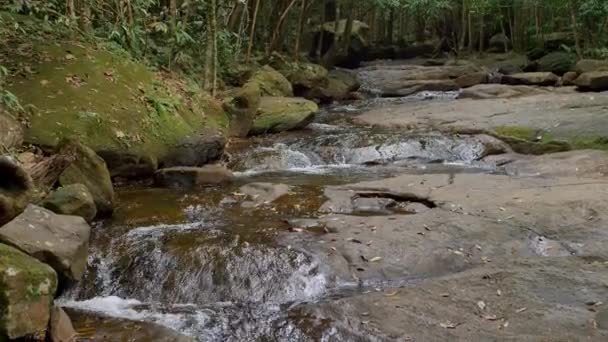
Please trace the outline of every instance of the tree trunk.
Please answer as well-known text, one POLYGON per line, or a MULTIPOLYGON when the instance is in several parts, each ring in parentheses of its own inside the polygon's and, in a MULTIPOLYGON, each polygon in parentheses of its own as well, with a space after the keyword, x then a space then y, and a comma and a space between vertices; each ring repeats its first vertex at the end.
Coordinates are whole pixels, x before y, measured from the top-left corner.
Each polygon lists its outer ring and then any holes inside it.
MULTIPOLYGON (((504 22, 504 21, 501 17, 500 23, 501 31, 502 33, 504 38, 509 38, 508 37, 506 33, 504 22)), ((509 51, 509 47, 508 42, 506 39, 503 40, 504 50, 505 52, 509 51)))
POLYGON ((466 0, 462 0, 461 15, 461 26, 460 35, 459 46, 459 50, 463 50, 465 46, 466 35, 467 31, 467 4, 466 0))
POLYGON ((81 13, 80 17, 79 22, 80 29, 84 32, 88 32, 87 33, 91 31, 91 5, 90 0, 82 0, 81 5, 81 13))
POLYGON ((318 44, 316 48, 316 54, 317 58, 321 59, 323 51, 322 52, 323 46, 325 33, 324 26, 326 19, 326 0, 322 0, 321 13, 321 23, 318 40, 318 44))
POLYGON ((293 59, 294 57, 295 62, 298 62, 300 50, 300 42, 303 29, 304 25, 304 20, 306 8, 306 0, 300 0, 302 1, 301 6, 298 25, 295 42, 294 55, 293 59))
POLYGON ((483 53, 484 49, 485 28, 484 17, 483 12, 480 16, 479 31, 480 35, 479 36, 479 52, 482 53, 483 53))
POLYGON ((343 49, 345 54, 348 55, 351 42, 354 17, 354 9, 355 5, 353 0, 349 0, 351 1, 348 4, 348 9, 346 25, 344 31, 344 37, 343 35, 344 42, 343 49))
POLYGON ((388 23, 386 40, 389 45, 393 45, 394 27, 394 19, 395 15, 394 12, 394 8, 389 9, 389 19, 388 23))
POLYGON ((256 26, 258 14, 259 9, 261 0, 256 0, 254 13, 253 14, 252 26, 251 27, 249 39, 247 52, 246 59, 246 63, 249 64, 251 56, 252 49, 255 36, 256 26))
POLYGON ((468 37, 469 41, 468 48, 469 52, 472 52, 474 46, 472 22, 472 16, 471 11, 469 8, 468 15, 468 37))
POLYGON ((273 31, 267 53, 267 57, 271 57, 270 56, 275 49, 278 43, 280 33, 283 26, 283 24, 289 12, 297 0, 291 0, 291 1, 287 7, 283 12, 280 17, 273 31))
POLYGON ((217 38, 218 34, 217 21, 217 0, 211 0, 211 4, 212 8, 211 12, 212 14, 212 39, 213 43, 212 50, 213 48, 212 67, 212 95, 214 96, 216 95, 217 85, 218 63, 218 49, 217 38))
POLYGON ((176 28, 177 16, 177 0, 169 0, 169 6, 170 24, 170 28, 172 33, 175 33, 176 28))
POLYGON ((74 0, 67 0, 66 7, 68 17, 73 20, 74 19, 76 18, 76 12, 74 0))
POLYGON ((582 51, 580 41, 580 36, 579 38, 577 23, 576 12, 573 0, 569 0, 569 7, 571 19, 571 23, 575 42, 575 47, 578 58, 582 58, 582 51))

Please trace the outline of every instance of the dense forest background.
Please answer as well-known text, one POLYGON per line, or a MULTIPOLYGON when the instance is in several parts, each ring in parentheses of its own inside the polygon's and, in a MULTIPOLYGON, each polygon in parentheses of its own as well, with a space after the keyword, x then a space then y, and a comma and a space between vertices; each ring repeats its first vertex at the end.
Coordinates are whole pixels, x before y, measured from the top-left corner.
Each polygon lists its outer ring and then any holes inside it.
MULTIPOLYGON (((94 40, 126 51, 135 58, 146 60, 153 66, 200 76, 208 90, 215 90, 219 79, 227 76, 234 68, 265 59, 277 52, 296 60, 304 56, 329 66, 336 62, 335 56, 348 53, 355 39, 369 47, 408 46, 425 43, 434 45, 436 53, 464 54, 496 49, 526 52, 552 44, 552 49, 561 49, 582 57, 607 58, 608 2, 603 0, 124 0, 8 0, 2 5, 2 10, 21 15, 31 15, 43 19, 46 25, 38 30, 53 30, 94 40)), ((12 34, 25 28, 2 25, 1 38, 6 41, 12 34)), ((375 57, 386 57, 387 53, 377 53, 375 57)))

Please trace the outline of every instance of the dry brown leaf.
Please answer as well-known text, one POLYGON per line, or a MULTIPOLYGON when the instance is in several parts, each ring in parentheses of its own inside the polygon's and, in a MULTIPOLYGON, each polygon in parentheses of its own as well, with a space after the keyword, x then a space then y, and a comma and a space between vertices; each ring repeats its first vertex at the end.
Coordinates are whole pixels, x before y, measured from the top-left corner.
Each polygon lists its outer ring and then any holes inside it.
POLYGON ((447 329, 452 329, 456 328, 459 324, 458 323, 454 323, 450 321, 447 321, 445 322, 440 323, 440 324, 441 327, 447 329))
POLYGON ((372 257, 374 258, 370 259, 370 262, 378 262, 382 260, 382 257, 376 256, 378 257, 372 257))

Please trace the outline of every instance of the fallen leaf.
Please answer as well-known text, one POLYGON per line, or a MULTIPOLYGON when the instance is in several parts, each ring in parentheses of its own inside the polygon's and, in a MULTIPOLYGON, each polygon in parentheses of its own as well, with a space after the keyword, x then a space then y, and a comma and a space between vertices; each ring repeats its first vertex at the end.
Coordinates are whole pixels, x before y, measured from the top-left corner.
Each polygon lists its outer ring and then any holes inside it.
POLYGON ((509 326, 509 322, 507 321, 505 321, 502 326, 503 328, 507 328, 509 326))
POLYGON ((450 296, 449 293, 443 293, 439 295, 442 297, 449 297, 450 296))
POLYGON ((64 59, 70 61, 68 60, 73 60, 77 58, 73 55, 74 54, 69 53, 65 55, 64 59))
POLYGON ((497 290, 497 295, 500 296, 502 295, 502 291, 500 290, 501 289, 497 290))
POLYGON ((495 315, 486 315, 485 314, 484 319, 491 321, 493 321, 497 320, 497 316, 495 315))
POLYGON ((526 307, 524 307, 522 308, 518 309, 517 308, 516 313, 521 313, 527 310, 527 309, 526 307))
POLYGON ((49 84, 49 81, 47 80, 41 80, 40 83, 42 86, 45 86, 49 84))
POLYGON ((376 256, 378 257, 375 257, 371 259, 370 258, 370 262, 378 262, 382 260, 382 257, 376 256))
POLYGON ((481 301, 479 301, 478 300, 477 305, 481 310, 483 310, 487 307, 486 306, 485 302, 481 301))
POLYGON ((456 251, 458 250, 452 252, 454 253, 454 254, 462 256, 463 254, 464 256, 464 253, 460 251, 456 251))

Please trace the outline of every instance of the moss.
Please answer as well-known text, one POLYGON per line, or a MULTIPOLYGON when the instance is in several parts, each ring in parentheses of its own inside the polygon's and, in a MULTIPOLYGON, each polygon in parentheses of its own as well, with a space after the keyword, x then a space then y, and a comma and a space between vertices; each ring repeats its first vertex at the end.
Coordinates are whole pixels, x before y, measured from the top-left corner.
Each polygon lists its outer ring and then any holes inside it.
POLYGON ((200 131, 209 123, 213 129, 224 129, 225 123, 221 107, 201 91, 197 91, 183 79, 153 71, 141 63, 132 60, 126 54, 107 50, 95 44, 68 40, 63 37, 50 35, 47 39, 39 39, 42 34, 38 34, 36 43, 31 43, 26 35, 22 34, 0 44, 1 63, 10 68, 14 74, 8 81, 7 89, 16 95, 24 107, 30 108, 29 127, 25 133, 25 142, 45 146, 55 146, 65 138, 76 138, 96 150, 131 150, 135 152, 145 151, 161 158, 166 151, 184 137, 200 131), (28 46, 17 50, 15 46, 28 46))
POLYGON ((608 137, 587 137, 585 138, 576 138, 572 140, 571 145, 576 149, 591 149, 604 150, 608 150, 608 137))
POLYGON ((559 152, 568 151, 573 148, 570 142, 558 140, 554 138, 548 133, 540 130, 519 126, 501 126, 503 127, 498 127, 493 130, 497 138, 502 140, 509 144, 514 151, 519 153, 536 155, 559 152))
MULTIPOLYGON (((52 300, 57 287, 57 276, 54 270, 49 266, 12 247, 4 244, 0 244, 0 275, 2 275, 10 269, 25 274, 23 279, 24 287, 17 289, 11 289, 17 291, 24 290, 26 300, 34 301, 39 299, 42 296, 48 295, 52 300)), ((3 288, 4 283, 0 280, 0 304, 6 304, 15 297, 7 298, 5 297, 7 289, 3 288)))

